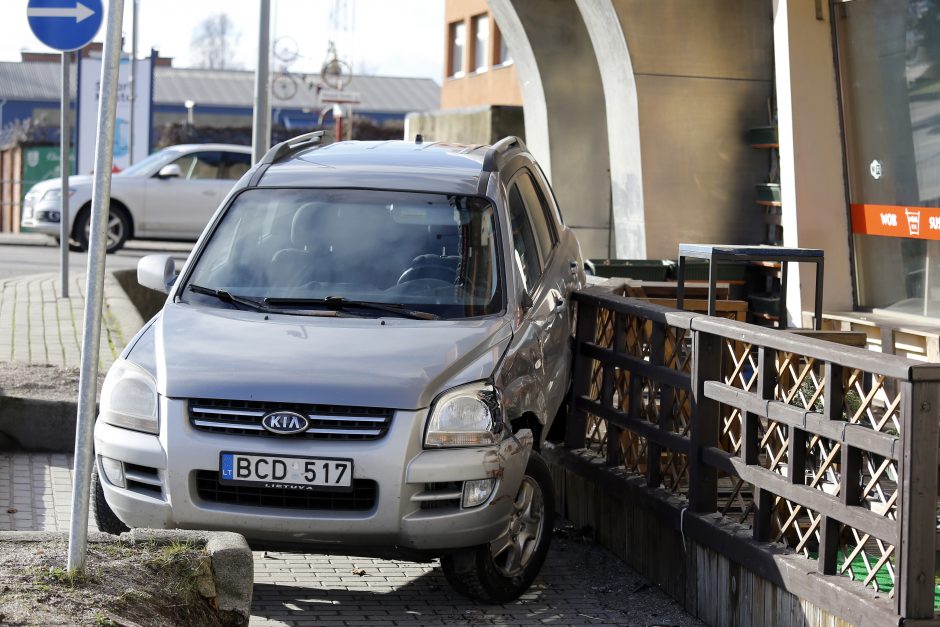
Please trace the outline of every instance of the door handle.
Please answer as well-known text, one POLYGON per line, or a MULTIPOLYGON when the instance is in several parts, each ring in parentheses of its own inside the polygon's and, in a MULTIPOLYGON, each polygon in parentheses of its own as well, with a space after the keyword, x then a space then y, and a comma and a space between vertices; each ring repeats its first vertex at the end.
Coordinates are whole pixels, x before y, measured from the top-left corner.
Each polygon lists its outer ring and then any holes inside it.
POLYGON ((204 190, 200 193, 203 195, 208 196, 212 196, 216 193, 214 191, 210 190, 204 190))

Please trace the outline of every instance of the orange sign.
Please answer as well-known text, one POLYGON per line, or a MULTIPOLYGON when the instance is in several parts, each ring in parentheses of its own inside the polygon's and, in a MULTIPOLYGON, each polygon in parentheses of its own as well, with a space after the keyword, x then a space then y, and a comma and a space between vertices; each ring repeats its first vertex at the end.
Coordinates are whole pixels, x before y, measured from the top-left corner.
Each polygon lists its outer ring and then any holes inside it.
POLYGON ((851 204, 852 232, 860 234, 932 240, 940 240, 940 208, 924 207, 913 207, 861 204, 851 204))

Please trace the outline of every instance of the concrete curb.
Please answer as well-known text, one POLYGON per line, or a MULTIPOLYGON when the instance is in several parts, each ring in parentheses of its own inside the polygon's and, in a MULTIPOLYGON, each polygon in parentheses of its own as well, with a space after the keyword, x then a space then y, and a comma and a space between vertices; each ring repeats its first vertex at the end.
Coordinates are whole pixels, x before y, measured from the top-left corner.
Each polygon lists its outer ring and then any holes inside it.
POLYGON ((77 401, 60 401, 26 397, 12 397, 0 395, 0 450, 21 450, 35 452, 71 453, 74 451, 77 414, 77 401))
MULTIPOLYGON (((71 453, 74 447, 77 412, 77 398, 68 401, 16 396, 5 396, 0 393, 0 450, 21 450, 39 452, 71 453)), ((110 271, 105 274, 104 293, 106 308, 103 315, 112 316, 125 346, 145 323, 137 307, 123 287, 119 271, 110 271)))
MULTIPOLYGON (((211 564, 211 582, 200 582, 200 592, 219 612, 224 625, 239 626, 248 624, 251 606, 254 572, 252 553, 244 537, 237 533, 200 531, 135 529, 117 536, 98 532, 89 533, 89 543, 96 544, 120 542, 131 545, 154 543, 159 546, 175 543, 187 543, 202 547, 206 550, 211 564)), ((0 542, 35 542, 68 541, 68 532, 20 531, 0 531, 0 542)))

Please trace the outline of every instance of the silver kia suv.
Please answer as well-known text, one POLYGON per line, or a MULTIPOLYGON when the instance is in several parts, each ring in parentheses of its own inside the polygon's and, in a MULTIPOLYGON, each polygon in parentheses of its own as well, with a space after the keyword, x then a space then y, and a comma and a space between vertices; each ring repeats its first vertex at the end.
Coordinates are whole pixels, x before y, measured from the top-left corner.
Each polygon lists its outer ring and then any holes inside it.
POLYGON ((507 602, 525 591, 540 569, 550 543, 554 514, 552 480, 538 451, 569 389, 573 313, 570 295, 584 283, 582 255, 572 231, 566 227, 544 175, 519 138, 507 138, 490 147, 401 141, 322 143, 318 132, 277 145, 239 181, 216 213, 178 275, 171 257, 157 254, 139 261, 140 284, 169 293, 164 307, 132 340, 105 379, 96 429, 95 512, 99 529, 114 533, 129 527, 229 530, 244 534, 254 546, 329 547, 332 551, 396 553, 414 560, 440 557, 446 577, 459 592, 486 602, 507 602))

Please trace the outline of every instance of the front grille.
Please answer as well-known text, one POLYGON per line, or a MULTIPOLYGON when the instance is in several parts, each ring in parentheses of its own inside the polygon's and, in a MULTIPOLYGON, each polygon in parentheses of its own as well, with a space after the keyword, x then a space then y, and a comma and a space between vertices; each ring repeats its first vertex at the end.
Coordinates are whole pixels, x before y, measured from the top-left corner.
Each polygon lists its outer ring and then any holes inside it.
POLYGON ((377 497, 377 483, 371 480, 354 479, 352 492, 314 491, 286 488, 271 488, 259 486, 219 483, 219 473, 215 471, 198 470, 196 474, 197 494, 203 501, 243 506, 329 511, 368 511, 374 508, 377 497))
POLYGON ((390 425, 393 411, 389 409, 346 406, 291 404, 256 401, 236 401, 213 399, 190 399, 189 404, 190 424, 197 430, 218 433, 285 438, 303 438, 321 440, 378 440, 385 436, 390 425), (264 429, 261 420, 267 414, 275 411, 291 411, 307 416, 310 426, 305 432, 291 435, 275 434, 264 429))

